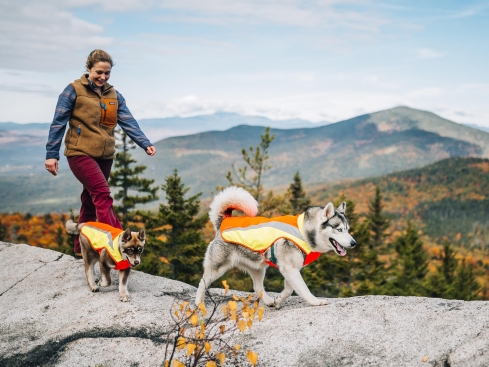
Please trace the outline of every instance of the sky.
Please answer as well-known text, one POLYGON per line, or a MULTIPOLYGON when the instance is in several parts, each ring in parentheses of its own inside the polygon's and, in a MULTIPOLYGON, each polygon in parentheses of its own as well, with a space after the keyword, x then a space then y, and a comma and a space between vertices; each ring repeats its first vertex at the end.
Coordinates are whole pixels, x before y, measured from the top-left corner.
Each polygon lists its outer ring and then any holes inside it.
POLYGON ((179 116, 184 117, 224 112, 263 116, 273 119, 301 118, 315 122, 333 122, 401 105, 430 111, 454 121, 489 127, 489 1, 469 1, 269 0, 234 1, 230 0, 0 0, 0 122, 51 122, 58 96, 65 87, 83 74, 86 58, 93 49, 100 48, 110 53, 115 62, 110 81, 123 96, 136 119, 179 116))

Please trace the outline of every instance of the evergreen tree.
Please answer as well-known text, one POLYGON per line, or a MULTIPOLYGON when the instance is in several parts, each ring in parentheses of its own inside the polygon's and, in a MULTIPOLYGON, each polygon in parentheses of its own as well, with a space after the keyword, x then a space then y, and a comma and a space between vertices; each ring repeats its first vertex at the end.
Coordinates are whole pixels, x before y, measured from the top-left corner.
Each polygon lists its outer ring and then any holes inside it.
POLYGON ((226 177, 230 184, 240 186, 248 190, 259 203, 263 191, 262 182, 262 175, 272 167, 269 161, 268 151, 270 146, 274 139, 274 135, 270 133, 270 127, 266 127, 263 135, 262 133, 260 144, 256 147, 250 146, 248 150, 242 148, 242 157, 246 164, 243 168, 239 168, 237 173, 233 164, 233 170, 234 176, 237 182, 234 181, 233 175, 230 170, 226 177), (247 177, 249 168, 255 173, 252 177, 247 177))
POLYGON ((427 296, 434 297, 446 298, 450 299, 453 298, 454 288, 454 281, 456 277, 457 261, 455 257, 455 253, 451 245, 447 241, 443 245, 443 250, 441 256, 441 265, 437 267, 437 271, 429 276, 426 284, 427 292, 427 296))
POLYGON ((0 241, 7 241, 8 239, 8 229, 1 221, 0 223, 0 241))
POLYGON ((476 280, 472 266, 466 263, 466 259, 463 259, 461 263, 457 269, 457 275, 454 280, 452 298, 461 300, 470 301, 478 299, 478 293, 480 292, 481 288, 480 284, 476 280))
POLYGON ((311 203, 310 199, 307 196, 304 190, 302 184, 302 180, 298 170, 293 179, 293 183, 291 183, 288 190, 290 197, 289 201, 291 205, 292 209, 292 214, 296 215, 302 213, 311 203))
POLYGON ((200 276, 202 272, 202 264, 207 244, 203 238, 203 230, 208 220, 207 214, 199 216, 200 204, 200 193, 186 199, 185 196, 188 191, 175 169, 172 175, 167 177, 162 187, 166 194, 166 204, 161 204, 156 215, 146 212, 141 213, 143 220, 146 224, 147 242, 151 249, 151 254, 148 259, 142 262, 141 270, 157 275, 164 275, 196 286, 200 280, 200 276))
POLYGON ((121 142, 118 146, 122 150, 116 153, 115 164, 115 170, 110 174, 109 185, 120 189, 113 197, 120 202, 120 205, 114 206, 114 210, 121 216, 123 228, 127 228, 128 222, 134 219, 132 211, 137 204, 144 204, 158 199, 157 193, 158 187, 152 187, 154 180, 146 179, 138 176, 145 171, 146 166, 142 165, 134 166, 132 165, 137 162, 131 156, 129 151, 135 148, 135 144, 128 137, 124 132, 121 133, 121 142), (129 191, 137 192, 138 194, 132 196, 129 191), (146 193, 147 195, 141 196, 138 193, 146 193))
POLYGON ((356 270, 356 274, 355 278, 357 287, 355 294, 358 295, 379 295, 385 293, 385 289, 387 274, 384 263, 379 258, 377 248, 370 248, 369 244, 371 240, 370 223, 368 219, 366 219, 360 224, 353 228, 352 234, 358 245, 355 249, 355 262, 354 266, 356 270))
POLYGON ((384 240, 387 235, 386 231, 389 227, 390 223, 390 219, 383 212, 383 206, 382 201, 383 197, 380 190, 379 186, 376 186, 374 198, 369 202, 369 213, 367 216, 370 222, 370 228, 372 232, 372 238, 371 242, 370 247, 380 249, 384 242, 384 240))
POLYGON ((387 286, 387 294, 407 296, 422 296, 426 295, 426 289, 424 284, 426 276, 428 272, 428 255, 424 249, 422 242, 413 223, 409 219, 405 232, 396 239, 394 243, 395 249, 397 253, 397 258, 395 259, 391 268, 394 279, 387 286))

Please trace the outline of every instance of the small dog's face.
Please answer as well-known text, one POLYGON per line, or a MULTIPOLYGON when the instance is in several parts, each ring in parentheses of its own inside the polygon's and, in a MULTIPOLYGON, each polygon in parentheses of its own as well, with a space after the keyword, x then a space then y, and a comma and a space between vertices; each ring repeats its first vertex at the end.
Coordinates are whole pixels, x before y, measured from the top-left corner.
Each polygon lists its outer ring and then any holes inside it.
POLYGON ((140 256, 143 251, 145 242, 145 232, 142 228, 139 232, 133 232, 128 228, 123 234, 121 238, 121 244, 123 256, 129 261, 131 268, 133 268, 140 264, 141 261, 140 256))
POLYGON ((349 225, 345 216, 346 208, 346 203, 344 202, 335 210, 332 203, 328 203, 326 207, 323 210, 320 217, 320 225, 318 229, 322 244, 327 246, 339 255, 341 256, 345 256, 346 252, 345 248, 352 248, 356 246, 356 242, 349 233, 349 225))

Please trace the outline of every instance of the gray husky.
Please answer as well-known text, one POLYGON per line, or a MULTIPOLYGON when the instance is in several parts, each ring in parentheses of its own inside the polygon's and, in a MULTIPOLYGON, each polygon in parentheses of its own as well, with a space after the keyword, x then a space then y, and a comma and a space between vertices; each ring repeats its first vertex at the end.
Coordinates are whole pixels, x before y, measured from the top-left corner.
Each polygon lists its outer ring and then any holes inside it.
MULTIPOLYGON (((203 300, 206 288, 228 270, 235 267, 248 272, 252 279, 255 293, 262 295, 262 301, 269 306, 279 307, 294 291, 309 304, 314 306, 328 304, 318 299, 311 293, 300 274, 300 270, 304 265, 306 256, 304 248, 316 254, 332 251, 341 256, 347 255, 345 248, 355 248, 356 242, 349 233, 349 225, 345 215, 347 205, 344 201, 336 210, 331 202, 324 207, 308 207, 299 218, 301 222, 295 226, 274 221, 276 218, 266 219, 269 232, 258 232, 264 224, 252 221, 261 219, 256 216, 258 209, 258 203, 246 190, 236 187, 229 187, 215 196, 210 206, 209 216, 216 230, 216 237, 209 243, 204 260, 204 273, 197 291, 195 302, 198 306, 203 300), (265 293, 263 283, 266 269, 271 263, 276 265, 284 278, 284 290, 274 299, 265 293), (233 209, 241 210, 246 216, 244 220, 251 223, 245 227, 227 229, 226 224, 230 217, 233 209), (260 238, 250 240, 256 242, 272 240, 272 244, 257 243, 258 248, 264 251, 251 250, 247 244, 243 246, 238 244, 242 242, 241 238, 249 236, 252 232, 260 238), (302 244, 301 249, 297 244, 302 244)), ((287 218, 290 223, 292 216, 278 217, 287 218)))

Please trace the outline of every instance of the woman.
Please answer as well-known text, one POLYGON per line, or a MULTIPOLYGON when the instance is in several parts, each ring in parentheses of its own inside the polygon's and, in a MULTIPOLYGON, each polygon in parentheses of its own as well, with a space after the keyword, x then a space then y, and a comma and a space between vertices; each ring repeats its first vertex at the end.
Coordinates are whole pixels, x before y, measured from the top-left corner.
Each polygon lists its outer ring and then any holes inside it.
MULTIPOLYGON (((69 166, 75 176, 83 185, 79 222, 98 221, 122 229, 121 225, 112 207, 113 202, 108 185, 108 181, 115 153, 114 127, 118 124, 127 135, 151 157, 156 153, 155 148, 146 137, 131 114, 122 95, 115 90, 113 86, 107 83, 110 77, 113 61, 109 54, 102 50, 93 50, 87 58, 86 69, 88 73, 66 87, 59 97, 53 121, 51 125, 48 140, 45 167, 51 174, 56 175, 58 171, 59 150, 65 131, 67 123, 69 123, 68 131, 66 135, 64 154, 67 158, 69 166)), ((75 255, 82 256, 78 236, 74 245, 75 255)))

